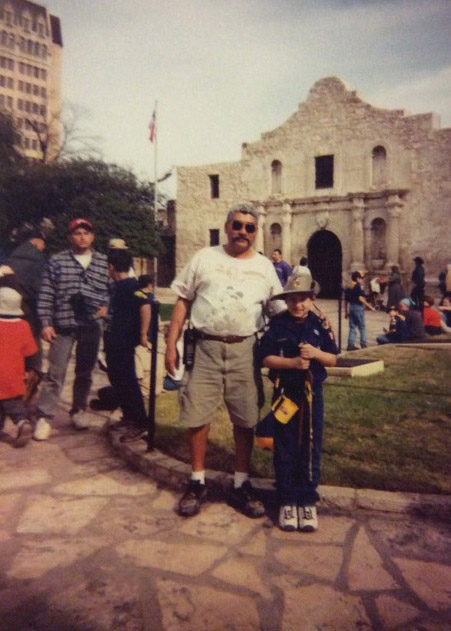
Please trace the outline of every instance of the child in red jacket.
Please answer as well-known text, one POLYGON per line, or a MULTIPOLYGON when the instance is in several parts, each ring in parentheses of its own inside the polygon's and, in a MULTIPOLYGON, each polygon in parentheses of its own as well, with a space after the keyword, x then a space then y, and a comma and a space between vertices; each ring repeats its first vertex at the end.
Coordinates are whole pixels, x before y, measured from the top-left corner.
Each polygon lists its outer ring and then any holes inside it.
POLYGON ((430 335, 438 335, 442 333, 441 321, 441 317, 439 312, 433 307, 434 303, 434 298, 425 295, 423 299, 424 308, 423 311, 423 318, 426 332, 430 335))
POLYGON ((23 396, 25 392, 25 357, 31 356, 38 351, 29 324, 22 319, 23 313, 21 306, 21 296, 14 288, 3 286, 0 289, 0 425, 8 415, 17 427, 17 434, 13 443, 15 447, 24 447, 29 441, 33 432, 32 424, 28 418, 23 400, 23 396))

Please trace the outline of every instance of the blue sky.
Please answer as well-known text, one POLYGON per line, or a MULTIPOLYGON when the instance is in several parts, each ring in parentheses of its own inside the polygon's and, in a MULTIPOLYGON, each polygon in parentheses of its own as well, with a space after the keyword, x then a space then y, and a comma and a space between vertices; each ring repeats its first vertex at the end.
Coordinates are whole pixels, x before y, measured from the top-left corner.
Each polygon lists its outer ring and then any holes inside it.
MULTIPOLYGON (((156 98, 158 102, 158 175, 175 165, 191 165, 240 159, 241 142, 257 140, 261 133, 280 125, 295 111, 315 81, 326 76, 338 76, 366 101, 378 107, 402 108, 411 113, 434 111, 440 115, 443 128, 451 125, 451 2, 447 0, 49 0, 46 4, 51 12, 61 18, 64 45, 63 60, 63 100, 86 108, 88 114, 82 124, 87 131, 100 137, 104 159, 132 169, 142 179, 153 179, 154 167, 153 147, 148 140, 148 126, 156 98)), ((175 195, 175 180, 174 176, 163 187, 168 194, 175 195)))

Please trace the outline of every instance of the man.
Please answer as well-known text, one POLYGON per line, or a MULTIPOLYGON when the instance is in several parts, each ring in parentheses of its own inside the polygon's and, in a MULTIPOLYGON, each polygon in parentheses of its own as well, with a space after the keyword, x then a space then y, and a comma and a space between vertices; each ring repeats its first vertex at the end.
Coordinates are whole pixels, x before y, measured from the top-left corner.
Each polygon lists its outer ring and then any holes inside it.
MULTIPOLYGON (((168 333, 165 361, 169 374, 174 375, 177 363, 176 344, 189 313, 195 341, 194 366, 185 371, 180 393, 181 419, 188 429, 192 460, 192 474, 187 490, 179 502, 178 511, 181 516, 192 516, 199 512, 201 503, 206 498, 205 471, 205 456, 210 425, 213 415, 223 396, 234 429, 235 451, 235 468, 234 483, 229 502, 250 517, 258 517, 264 514, 264 506, 255 497, 248 478, 248 472, 253 443, 253 433, 259 414, 259 392, 257 386, 259 374, 254 365, 254 349, 257 331, 263 327, 263 309, 272 296, 281 291, 281 285, 269 260, 252 249, 257 233, 257 215, 251 204, 241 203, 233 207, 228 214, 225 227, 228 242, 223 246, 206 247, 197 253, 174 281, 172 287, 178 295, 168 333)), ((275 303, 274 312, 282 309, 280 303, 275 303)))
POLYGON ((415 264, 415 267, 412 273, 411 278, 413 285, 411 292, 411 298, 415 304, 415 308, 422 312, 423 310, 423 300, 425 289, 425 279, 424 260, 420 256, 416 256, 413 260, 415 264))
POLYGON ((274 249, 272 256, 274 268, 282 286, 286 286, 285 285, 289 277, 292 272, 292 268, 286 261, 282 260, 282 254, 280 249, 274 249))
POLYGON ((346 311, 345 317, 349 317, 349 329, 347 351, 359 350, 355 345, 357 328, 359 330, 360 336, 360 346, 362 349, 367 347, 367 338, 365 318, 365 308, 375 312, 374 307, 366 301, 362 284, 363 282, 363 275, 358 271, 352 272, 352 286, 346 290, 345 295, 346 303, 346 308, 349 307, 346 311))
POLYGON ((46 234, 40 227, 36 228, 30 227, 29 231, 23 235, 23 241, 12 253, 9 258, 9 264, 14 271, 23 297, 22 307, 24 308, 25 316, 30 325, 38 350, 36 354, 26 359, 26 370, 34 373, 33 380, 37 385, 41 377, 42 363, 42 348, 40 340, 40 328, 37 311, 37 299, 46 262, 44 251, 46 247, 46 234))
POLYGON ((96 361, 101 333, 100 319, 105 317, 108 298, 108 270, 106 257, 93 249, 94 231, 92 223, 88 219, 79 218, 71 221, 68 228, 70 248, 59 253, 51 258, 44 273, 38 300, 38 314, 42 328, 41 333, 42 339, 50 344, 48 359, 49 365, 37 403, 38 417, 33 437, 37 440, 47 440, 51 432, 51 420, 54 416, 64 382, 73 345, 76 344, 75 380, 73 387, 73 400, 70 414, 73 425, 78 429, 88 429, 89 423, 84 413, 87 406, 87 399, 92 381, 92 372, 96 361))

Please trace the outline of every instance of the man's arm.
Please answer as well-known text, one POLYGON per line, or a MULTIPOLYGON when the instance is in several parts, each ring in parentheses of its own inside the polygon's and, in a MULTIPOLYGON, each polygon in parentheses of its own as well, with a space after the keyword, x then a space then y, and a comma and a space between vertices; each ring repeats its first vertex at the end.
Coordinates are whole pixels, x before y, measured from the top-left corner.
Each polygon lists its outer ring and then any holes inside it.
POLYGON ((177 354, 176 345, 179 338, 190 309, 191 302, 186 299, 179 297, 175 304, 168 332, 166 345, 165 362, 166 370, 172 375, 176 374, 175 373, 177 362, 177 354))
POLYGON ((46 267, 43 275, 37 303, 37 310, 39 319, 42 327, 41 336, 44 341, 51 342, 57 336, 53 324, 53 314, 55 291, 53 276, 53 268, 52 263, 50 260, 46 267))
POLYGON ((148 344, 148 333, 151 320, 151 305, 147 303, 140 306, 140 345, 147 348, 148 344))

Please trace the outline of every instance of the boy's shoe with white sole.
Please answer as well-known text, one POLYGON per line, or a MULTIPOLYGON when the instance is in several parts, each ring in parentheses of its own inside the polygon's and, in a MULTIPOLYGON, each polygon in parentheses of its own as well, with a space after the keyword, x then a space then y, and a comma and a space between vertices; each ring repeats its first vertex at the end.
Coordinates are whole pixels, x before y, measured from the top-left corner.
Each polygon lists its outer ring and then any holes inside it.
POLYGON ((318 524, 317 511, 315 506, 299 506, 298 509, 299 527, 300 531, 305 532, 313 532, 318 530, 318 524))
POLYGON ((50 424, 45 417, 41 417, 37 420, 33 434, 33 438, 38 441, 44 440, 48 439, 51 433, 51 429, 52 429, 50 424))
POLYGON ((279 514, 279 526, 281 530, 286 531, 293 531, 297 530, 298 526, 298 516, 297 507, 294 505, 284 505, 280 507, 279 514))
POLYGON ((33 427, 31 423, 28 419, 21 419, 17 424, 17 434, 14 443, 14 448, 21 448, 25 446, 29 442, 32 437, 33 433, 33 427))
POLYGON ((85 410, 78 410, 70 415, 71 421, 74 426, 77 430, 87 430, 90 425, 89 420, 86 414, 85 410))

